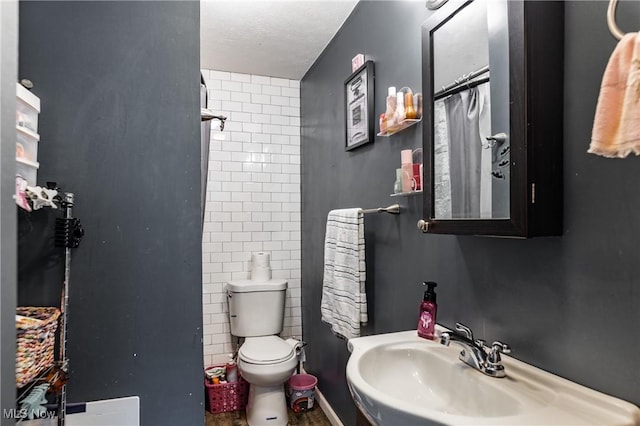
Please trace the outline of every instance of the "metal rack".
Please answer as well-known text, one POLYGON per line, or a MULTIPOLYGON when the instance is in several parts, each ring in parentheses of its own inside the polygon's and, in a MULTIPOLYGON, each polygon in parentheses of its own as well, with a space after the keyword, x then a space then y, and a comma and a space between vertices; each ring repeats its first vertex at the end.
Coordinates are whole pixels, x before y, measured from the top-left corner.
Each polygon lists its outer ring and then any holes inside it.
POLYGON ((69 298, 69 292, 71 269, 71 249, 79 246, 81 239, 84 235, 84 231, 78 219, 73 217, 74 193, 64 193, 61 197, 57 196, 55 201, 64 211, 64 217, 55 219, 55 247, 64 247, 64 276, 61 287, 60 310, 58 333, 58 352, 55 363, 44 371, 21 391, 17 400, 18 404, 27 399, 35 393, 44 393, 42 385, 48 386, 48 391, 57 394, 57 426, 64 426, 66 418, 67 398, 67 380, 69 361, 67 354, 67 333, 69 298))

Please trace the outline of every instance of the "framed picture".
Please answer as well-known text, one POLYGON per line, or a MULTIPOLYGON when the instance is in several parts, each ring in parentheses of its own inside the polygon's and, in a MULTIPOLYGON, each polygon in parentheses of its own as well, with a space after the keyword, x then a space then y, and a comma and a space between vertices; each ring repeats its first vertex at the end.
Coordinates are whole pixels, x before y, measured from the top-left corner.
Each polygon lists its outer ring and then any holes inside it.
POLYGON ((350 150, 362 145, 373 141, 375 136, 374 129, 374 65, 373 61, 367 61, 350 76, 345 82, 345 102, 346 124, 346 146, 345 150, 350 150))

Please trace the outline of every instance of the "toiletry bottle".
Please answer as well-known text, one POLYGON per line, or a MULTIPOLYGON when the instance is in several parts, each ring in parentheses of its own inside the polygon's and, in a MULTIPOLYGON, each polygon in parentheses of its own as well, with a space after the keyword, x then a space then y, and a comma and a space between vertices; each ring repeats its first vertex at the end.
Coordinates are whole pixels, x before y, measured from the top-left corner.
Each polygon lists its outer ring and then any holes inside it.
POLYGON ((386 109, 385 114, 387 131, 392 131, 396 124, 395 118, 396 108, 397 103, 396 87, 388 87, 388 95, 386 99, 386 109))
POLYGON ((414 108, 413 94, 412 94, 411 90, 408 90, 404 98, 405 113, 406 119, 416 119, 416 111, 414 108))
POLYGON ((418 336, 429 339, 434 339, 434 334, 437 310, 436 295, 434 289, 438 284, 434 282, 425 282, 422 284, 427 286, 427 290, 424 293, 423 301, 420 306, 419 318, 418 322, 417 331, 418 336))
POLYGON ((237 372, 238 373, 237 365, 233 356, 233 354, 229 354, 229 359, 225 366, 225 371, 227 382, 231 383, 239 381, 238 380, 237 372))
POLYGON ((406 116, 404 104, 404 96, 402 92, 398 92, 397 95, 396 107, 396 111, 394 119, 395 123, 398 125, 400 124, 405 120, 406 116))
POLYGON ((413 177, 412 150, 402 150, 401 153, 402 184, 402 192, 410 192, 415 189, 413 182, 414 182, 413 177))
POLYGON ((386 134, 387 132, 387 122, 385 113, 381 113, 383 114, 380 114, 379 123, 380 134, 386 134))
POLYGON ((396 179, 394 185, 394 193, 396 194, 401 193, 403 192, 402 187, 402 180, 403 172, 402 168, 398 168, 397 170, 396 168, 396 179))
POLYGON ((423 101, 422 94, 420 93, 416 93, 414 97, 414 107, 416 114, 416 118, 418 119, 422 118, 423 110, 423 101))

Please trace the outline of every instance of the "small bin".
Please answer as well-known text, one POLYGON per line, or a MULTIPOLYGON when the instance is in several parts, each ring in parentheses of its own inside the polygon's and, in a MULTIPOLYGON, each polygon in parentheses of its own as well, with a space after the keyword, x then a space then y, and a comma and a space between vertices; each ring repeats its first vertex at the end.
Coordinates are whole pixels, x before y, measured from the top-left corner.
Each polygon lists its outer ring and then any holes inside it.
MULTIPOLYGON (((245 408, 248 398, 249 383, 240 376, 237 382, 233 382, 213 384, 209 383, 205 376, 205 386, 207 395, 206 400, 208 410, 213 414, 241 410, 245 408)), ((207 367, 206 371, 211 368, 224 366, 225 365, 207 367)))
POLYGON ((291 409, 295 412, 304 412, 312 409, 314 405, 314 391, 317 384, 317 379, 315 376, 307 374, 295 374, 288 381, 290 404, 291 409))
POLYGON ((37 172, 39 167, 39 163, 17 158, 16 161, 16 176, 20 176, 27 181, 28 186, 36 186, 37 176, 37 172))
POLYGON ((38 142, 40 138, 38 134, 33 132, 26 128, 17 125, 16 157, 25 160, 33 162, 37 162, 38 142))
POLYGON ((16 122, 17 126, 26 128, 36 133, 38 132, 38 115, 40 111, 40 99, 19 83, 16 83, 17 96, 16 115, 16 122))

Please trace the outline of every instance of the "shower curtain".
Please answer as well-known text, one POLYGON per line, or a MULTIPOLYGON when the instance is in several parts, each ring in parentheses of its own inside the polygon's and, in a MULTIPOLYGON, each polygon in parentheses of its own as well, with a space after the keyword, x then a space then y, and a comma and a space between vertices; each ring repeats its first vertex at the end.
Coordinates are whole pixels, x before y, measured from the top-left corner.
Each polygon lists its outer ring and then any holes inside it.
POLYGON ((433 157, 434 171, 433 175, 434 181, 434 217, 441 219, 451 219, 451 192, 450 181, 449 158, 449 140, 447 124, 446 110, 444 100, 441 99, 434 102, 433 114, 434 116, 434 142, 433 157))
POLYGON ((446 115, 449 145, 449 165, 451 196, 451 218, 491 218, 491 149, 482 149, 486 144, 486 138, 490 133, 490 104, 487 84, 483 84, 461 92, 444 99, 446 115))
MULTIPOLYGON (((201 227, 203 228, 204 224, 204 220, 206 197, 209 153, 211 120, 207 121, 201 121, 201 219, 202 217, 201 227)), ((200 98, 201 108, 207 108, 208 106, 207 87, 204 78, 201 73, 200 98)))

